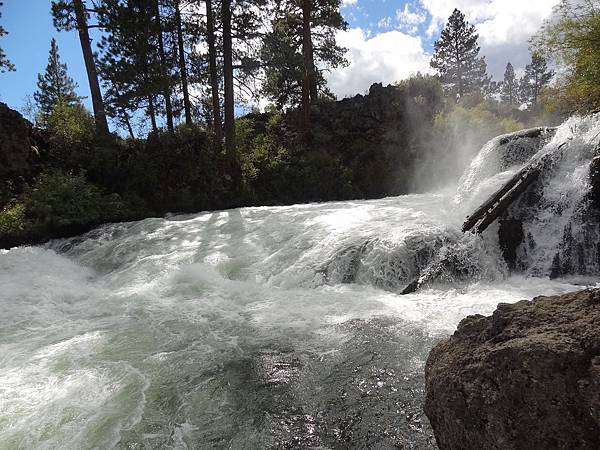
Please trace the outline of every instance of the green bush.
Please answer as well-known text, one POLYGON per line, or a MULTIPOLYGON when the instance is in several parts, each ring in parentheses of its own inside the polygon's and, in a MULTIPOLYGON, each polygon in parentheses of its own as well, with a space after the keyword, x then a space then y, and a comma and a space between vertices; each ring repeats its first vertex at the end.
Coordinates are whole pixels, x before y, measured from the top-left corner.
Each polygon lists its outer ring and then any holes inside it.
POLYGON ((60 147, 89 144, 93 139, 95 135, 95 128, 94 119, 84 106, 80 104, 71 105, 59 102, 54 108, 47 121, 47 129, 49 133, 52 147, 60 147))
POLYGON ((83 174, 72 175, 56 170, 40 173, 31 186, 26 187, 16 200, 9 202, 0 213, 0 242, 13 242, 18 239, 35 240, 74 231, 79 233, 87 227, 102 223, 121 220, 131 215, 131 207, 124 202, 118 194, 104 194, 101 189, 89 183, 83 174))
POLYGON ((27 226, 25 219, 25 209, 24 204, 14 201, 4 207, 0 212, 0 241, 7 240, 16 239, 24 235, 27 226))

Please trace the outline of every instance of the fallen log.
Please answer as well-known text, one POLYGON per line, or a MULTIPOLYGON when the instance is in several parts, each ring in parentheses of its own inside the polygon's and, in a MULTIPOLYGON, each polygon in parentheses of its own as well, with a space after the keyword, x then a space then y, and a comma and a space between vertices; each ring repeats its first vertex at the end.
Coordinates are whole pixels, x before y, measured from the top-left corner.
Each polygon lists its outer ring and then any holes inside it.
POLYGON ((480 234, 488 228, 526 189, 530 185, 538 178, 546 162, 556 155, 566 144, 566 142, 558 146, 555 151, 527 165, 516 174, 509 180, 485 202, 480 206, 467 218, 462 227, 463 232, 471 231, 480 234))

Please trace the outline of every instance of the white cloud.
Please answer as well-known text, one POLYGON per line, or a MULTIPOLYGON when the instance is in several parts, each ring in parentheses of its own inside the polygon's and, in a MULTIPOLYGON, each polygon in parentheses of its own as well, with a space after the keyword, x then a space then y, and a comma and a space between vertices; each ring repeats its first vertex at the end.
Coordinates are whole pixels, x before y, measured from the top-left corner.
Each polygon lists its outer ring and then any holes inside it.
POLYGON ((431 15, 431 19, 428 30, 428 35, 433 35, 439 32, 455 7, 461 10, 469 21, 475 25, 480 36, 481 54, 486 56, 488 64, 488 71, 496 78, 502 77, 506 63, 510 60, 517 69, 523 66, 529 61, 528 42, 529 38, 539 29, 545 19, 551 15, 553 8, 560 0, 419 0, 422 6, 431 15))
POLYGON ((354 5, 356 4, 358 0, 342 0, 342 6, 354 5))
POLYGON ((364 92, 374 83, 381 82, 385 85, 405 78, 417 72, 429 72, 429 56, 425 52, 420 38, 408 35, 399 31, 392 31, 381 33, 371 38, 367 37, 365 31, 359 28, 355 28, 337 33, 337 42, 348 49, 346 56, 350 64, 346 67, 337 69, 326 75, 329 88, 340 98, 364 92))
POLYGON ((396 12, 396 17, 401 24, 412 25, 418 25, 426 21, 426 16, 424 12, 419 10, 413 11, 410 8, 408 2, 404 6, 404 10, 398 9, 396 12))
POLYGON ((389 16, 387 16, 379 20, 378 24, 377 24, 379 28, 383 29, 387 29, 391 28, 392 24, 392 18, 389 16))
POLYGON ((418 31, 418 26, 426 21, 426 13, 421 10, 411 10, 408 3, 406 3, 403 10, 399 8, 396 12, 396 18, 399 23, 399 29, 406 32, 410 34, 416 34, 418 31))

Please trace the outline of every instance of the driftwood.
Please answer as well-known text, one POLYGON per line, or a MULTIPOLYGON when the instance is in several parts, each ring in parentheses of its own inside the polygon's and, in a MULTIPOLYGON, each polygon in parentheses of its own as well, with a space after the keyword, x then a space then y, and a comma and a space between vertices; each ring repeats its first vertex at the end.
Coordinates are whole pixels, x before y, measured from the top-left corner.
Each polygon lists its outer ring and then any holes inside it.
POLYGON ((471 231, 480 234, 500 216, 526 189, 531 184, 538 178, 547 161, 551 158, 567 144, 563 143, 553 152, 546 155, 542 158, 529 164, 522 169, 506 183, 468 217, 464 223, 462 229, 463 232, 471 231))
MULTIPOLYGON (((464 223, 462 229, 463 232, 471 231, 480 234, 486 229, 537 179, 545 168, 549 167, 550 160, 560 153, 567 143, 565 141, 552 152, 545 155, 541 158, 529 163, 516 174, 470 215, 464 223)), ((436 270, 436 265, 443 261, 436 260, 420 273, 418 277, 405 287, 401 294, 409 294, 414 292, 435 279, 440 274, 436 270)), ((540 133, 539 129, 527 131, 533 134, 540 133)))

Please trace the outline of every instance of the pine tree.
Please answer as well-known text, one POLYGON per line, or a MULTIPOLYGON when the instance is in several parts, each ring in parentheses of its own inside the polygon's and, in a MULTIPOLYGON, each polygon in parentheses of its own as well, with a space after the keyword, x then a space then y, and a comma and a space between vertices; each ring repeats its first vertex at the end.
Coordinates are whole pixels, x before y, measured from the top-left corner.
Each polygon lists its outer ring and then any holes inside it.
POLYGON ((514 105, 518 103, 518 99, 519 97, 518 92, 519 88, 518 83, 513 66, 510 62, 508 62, 505 69, 504 78, 501 85, 501 99, 510 105, 514 105))
MULTIPOLYGON (((9 71, 15 71, 15 66, 8 59, 3 49, 0 46, 0 74, 9 71)), ((0 37, 4 36, 8 33, 0 24, 0 37)), ((4 5, 0 2, 0 7, 4 5)), ((1 18, 1 12, 0 15, 1 18)))
POLYGON ((192 109, 189 92, 186 56, 183 33, 183 27, 181 15, 181 5, 179 0, 174 0, 174 11, 177 39, 178 57, 178 63, 183 99, 185 119, 187 125, 192 124, 192 109))
POLYGON ((101 52, 99 60, 99 70, 106 86, 107 100, 110 104, 108 109, 112 116, 127 125, 124 116, 135 115, 140 109, 145 110, 153 133, 158 133, 158 116, 162 110, 162 105, 158 102, 161 96, 165 102, 166 113, 166 100, 169 95, 171 80, 169 76, 171 59, 161 57, 160 39, 162 26, 158 27, 156 3, 145 0, 128 0, 125 4, 118 0, 103 0, 99 24, 110 32, 103 35, 99 45, 101 52))
POLYGON ((544 57, 539 52, 533 52, 531 56, 531 63, 526 66, 524 75, 520 81, 520 89, 522 100, 533 108, 537 107, 540 94, 543 87, 547 85, 552 78, 554 74, 553 70, 548 70, 547 63, 544 57))
POLYGON ((217 148, 221 147, 223 135, 220 102, 219 78, 218 75, 215 24, 215 20, 213 12, 212 0, 205 0, 206 12, 206 39, 208 46, 208 58, 209 80, 211 96, 211 101, 212 123, 217 148))
POLYGON ((223 62, 224 84, 224 123, 225 145, 226 151, 232 164, 234 163, 236 158, 235 149, 235 130, 234 107, 234 79, 233 58, 232 33, 231 0, 222 0, 221 16, 223 39, 223 62))
POLYGON ((89 83, 96 126, 97 131, 108 135, 109 131, 104 104, 100 87, 94 55, 91 46, 91 41, 89 33, 90 26, 88 23, 89 12, 94 11, 87 8, 84 0, 54 0, 52 3, 52 12, 54 25, 59 30, 70 30, 77 29, 89 83))
POLYGON ((54 38, 51 41, 47 67, 44 74, 38 74, 38 78, 37 85, 38 89, 34 94, 34 98, 40 112, 40 119, 42 124, 46 123, 48 118, 56 106, 60 103, 66 105, 73 105, 80 104, 81 97, 76 94, 77 83, 72 78, 68 76, 67 65, 60 62, 58 47, 54 38))
POLYGON ((310 107, 319 101, 319 96, 332 96, 326 87, 324 72, 331 69, 345 65, 346 61, 344 57, 345 49, 337 45, 335 35, 336 31, 346 29, 347 25, 340 13, 340 0, 288 0, 281 2, 272 22, 272 29, 264 38, 261 54, 265 68, 266 81, 263 86, 263 94, 273 100, 280 109, 286 106, 301 106, 305 131, 308 138, 310 134, 310 107))
POLYGON ((434 54, 430 63, 431 67, 437 70, 441 78, 442 83, 447 93, 455 95, 460 98, 468 94, 477 94, 483 92, 490 79, 486 72, 487 68, 484 57, 479 56, 480 48, 477 43, 478 37, 474 26, 466 21, 463 13, 455 8, 439 38, 434 45, 434 54))

